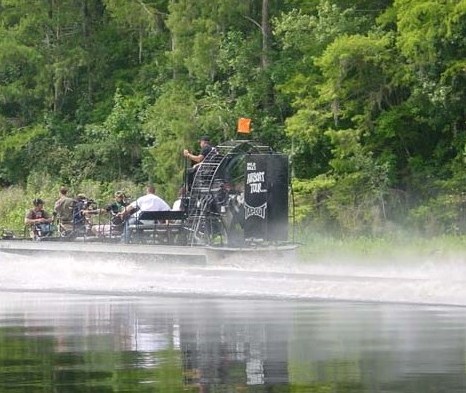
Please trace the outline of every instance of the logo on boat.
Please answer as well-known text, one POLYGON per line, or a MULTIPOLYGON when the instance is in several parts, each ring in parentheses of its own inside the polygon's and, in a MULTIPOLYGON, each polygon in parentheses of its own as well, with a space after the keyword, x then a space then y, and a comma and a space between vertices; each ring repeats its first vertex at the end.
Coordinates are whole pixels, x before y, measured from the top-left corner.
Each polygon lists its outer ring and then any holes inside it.
MULTIPOLYGON (((247 174, 246 184, 249 185, 251 194, 258 193, 264 193, 268 191, 262 187, 265 183, 265 172, 263 171, 257 171, 255 172, 251 172, 247 174)), ((256 168, 254 163, 248 163, 248 168, 256 168), (249 164, 254 164, 254 166, 250 165, 249 164)))
POLYGON ((245 220, 252 216, 257 216, 265 220, 265 216, 267 207, 267 202, 262 205, 257 207, 251 206, 245 203, 244 205, 245 211, 245 220))

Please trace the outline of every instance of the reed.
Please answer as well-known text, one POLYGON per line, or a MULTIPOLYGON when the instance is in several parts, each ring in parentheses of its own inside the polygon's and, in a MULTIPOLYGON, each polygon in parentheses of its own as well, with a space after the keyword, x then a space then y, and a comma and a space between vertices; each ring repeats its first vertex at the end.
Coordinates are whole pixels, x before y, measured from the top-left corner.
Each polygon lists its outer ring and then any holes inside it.
POLYGON ((304 233, 299 240, 300 245, 299 253, 301 261, 322 261, 352 259, 356 259, 370 263, 376 261, 401 261, 421 259, 439 261, 453 258, 451 257, 466 259, 466 236, 446 235, 431 237, 423 237, 418 235, 388 236, 381 236, 373 237, 365 236, 351 237, 347 236, 343 238, 335 236, 327 235, 304 233))

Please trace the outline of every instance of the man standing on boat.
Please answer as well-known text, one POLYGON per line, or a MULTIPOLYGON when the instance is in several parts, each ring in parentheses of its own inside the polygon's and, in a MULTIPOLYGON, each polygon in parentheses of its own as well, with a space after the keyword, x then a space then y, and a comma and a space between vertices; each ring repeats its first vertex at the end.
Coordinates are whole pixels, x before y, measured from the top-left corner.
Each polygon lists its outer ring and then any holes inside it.
POLYGON ((120 213, 117 214, 123 218, 129 217, 126 221, 122 239, 126 244, 129 240, 129 236, 130 236, 128 228, 129 226, 134 225, 138 222, 138 218, 141 212, 148 211, 167 211, 171 210, 169 205, 161 198, 155 194, 155 187, 151 185, 146 187, 146 194, 131 203, 120 213))
POLYGON ((73 229, 73 209, 75 202, 74 198, 68 197, 68 190, 66 186, 62 186, 59 191, 59 197, 55 203, 54 207, 54 211, 57 213, 57 217, 61 226, 63 230, 70 231, 73 229))

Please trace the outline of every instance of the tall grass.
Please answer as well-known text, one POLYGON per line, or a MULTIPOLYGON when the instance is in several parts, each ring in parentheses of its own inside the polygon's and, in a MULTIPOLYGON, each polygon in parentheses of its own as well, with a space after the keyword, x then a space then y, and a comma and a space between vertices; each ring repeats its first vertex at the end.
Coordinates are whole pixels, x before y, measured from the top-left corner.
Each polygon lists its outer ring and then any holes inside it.
POLYGON ((24 227, 24 218, 28 207, 32 203, 25 198, 26 191, 18 186, 14 186, 5 188, 0 191, 0 228, 12 230, 16 232, 22 231, 24 227))
POLYGON ((464 255, 466 261, 466 236, 446 235, 431 237, 425 237, 407 232, 392 235, 372 237, 364 236, 348 236, 342 237, 313 233, 309 229, 300 231, 300 236, 298 240, 301 245, 299 252, 301 259, 307 261, 320 261, 334 259, 342 260, 346 257, 354 259, 371 261, 378 260, 404 260, 422 257, 439 259, 451 255, 464 255))

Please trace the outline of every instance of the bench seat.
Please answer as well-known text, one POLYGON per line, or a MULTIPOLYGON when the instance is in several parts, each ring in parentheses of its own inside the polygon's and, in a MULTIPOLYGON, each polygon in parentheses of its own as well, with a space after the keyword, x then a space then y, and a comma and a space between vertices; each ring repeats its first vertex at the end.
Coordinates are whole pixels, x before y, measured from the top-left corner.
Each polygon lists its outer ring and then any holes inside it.
POLYGON ((184 223, 187 216, 186 212, 182 211, 142 211, 139 215, 137 222, 128 226, 131 242, 150 241, 156 243, 175 244, 182 243, 184 238, 184 223))

